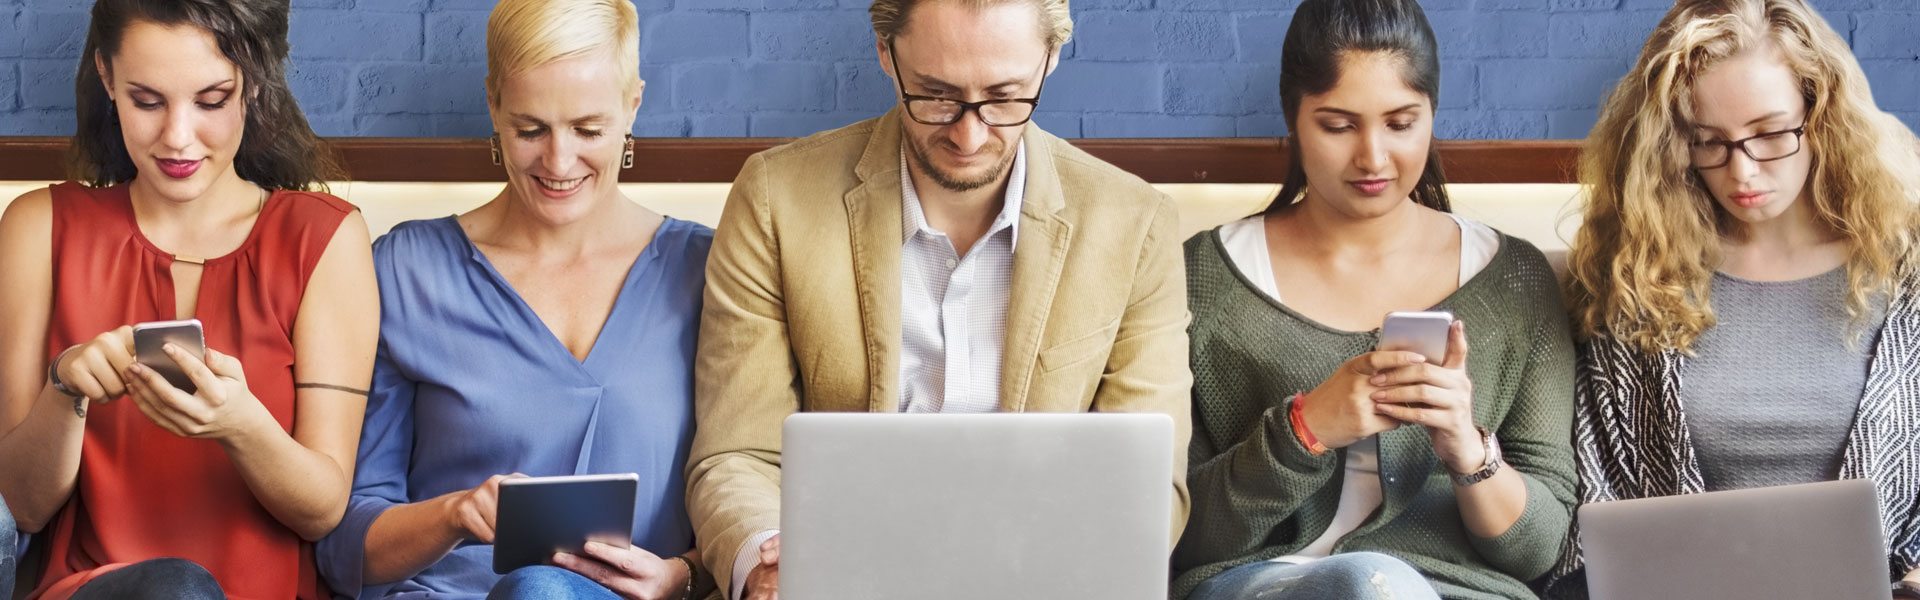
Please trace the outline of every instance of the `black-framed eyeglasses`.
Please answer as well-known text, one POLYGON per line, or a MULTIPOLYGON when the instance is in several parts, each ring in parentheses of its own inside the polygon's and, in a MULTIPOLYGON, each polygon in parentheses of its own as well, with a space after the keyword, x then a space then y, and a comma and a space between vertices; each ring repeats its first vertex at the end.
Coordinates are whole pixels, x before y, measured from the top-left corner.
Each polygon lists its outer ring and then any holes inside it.
POLYGON ((1786 158, 1800 151, 1806 128, 1805 124, 1791 129, 1761 133, 1735 141, 1697 141, 1690 144, 1690 161, 1694 168, 1703 170, 1714 169, 1726 166, 1731 160, 1733 150, 1738 149, 1756 162, 1767 162, 1786 158))
POLYGON ((890 44, 887 52, 893 66, 897 84, 909 117, 922 124, 941 126, 957 123, 970 111, 976 113, 984 124, 995 127, 1012 127, 1025 125, 1031 120, 1037 109, 1040 94, 1044 91, 1047 65, 1051 62, 1051 48, 1041 64, 1041 81, 1034 97, 1022 98, 991 99, 975 102, 909 94, 904 88, 904 75, 899 68, 896 54, 890 44))

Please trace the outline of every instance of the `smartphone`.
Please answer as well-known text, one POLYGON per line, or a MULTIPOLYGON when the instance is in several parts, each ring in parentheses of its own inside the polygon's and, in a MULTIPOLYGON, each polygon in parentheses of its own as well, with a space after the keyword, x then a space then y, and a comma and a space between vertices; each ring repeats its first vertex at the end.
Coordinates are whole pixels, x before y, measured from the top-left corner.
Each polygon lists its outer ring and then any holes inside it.
POLYGON ((1448 346, 1450 327, 1454 319, 1452 313, 1443 311, 1421 312, 1391 312, 1386 316, 1382 329, 1378 350, 1415 352, 1425 357, 1430 364, 1439 364, 1444 362, 1448 346))
POLYGON ((197 387, 175 360, 163 351, 164 344, 172 343, 193 356, 205 357, 205 347, 202 323, 196 319, 142 323, 132 326, 136 361, 160 374, 173 386, 190 394, 197 392, 197 387))

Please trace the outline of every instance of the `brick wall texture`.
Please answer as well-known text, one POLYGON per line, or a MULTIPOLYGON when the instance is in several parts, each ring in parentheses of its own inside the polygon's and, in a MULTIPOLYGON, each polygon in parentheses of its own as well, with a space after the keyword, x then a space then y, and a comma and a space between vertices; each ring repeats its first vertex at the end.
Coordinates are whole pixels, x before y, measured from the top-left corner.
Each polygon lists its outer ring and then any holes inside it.
MULTIPOLYGON (((797 136, 845 124, 883 112, 892 102, 891 82, 879 68, 865 11, 869 0, 636 0, 643 20, 642 73, 649 83, 635 134, 671 137, 797 136)), ((1072 0, 1078 31, 1042 100, 1041 126, 1066 137, 1266 137, 1284 133, 1277 92, 1279 46, 1297 0, 1072 0)), ((1624 71, 1670 0, 1422 0, 1442 44, 1443 72, 1439 133, 1444 138, 1495 139, 1584 137, 1604 94, 1624 71)), ((317 131, 330 136, 485 136, 489 131, 482 89, 485 21, 491 0, 292 0, 293 87, 317 131)), ((72 128, 72 77, 84 39, 89 0, 0 0, 0 135, 66 135, 72 128)), ((1813 0, 1831 24, 1849 40, 1871 79, 1878 103, 1914 128, 1920 120, 1920 0, 1813 0)))

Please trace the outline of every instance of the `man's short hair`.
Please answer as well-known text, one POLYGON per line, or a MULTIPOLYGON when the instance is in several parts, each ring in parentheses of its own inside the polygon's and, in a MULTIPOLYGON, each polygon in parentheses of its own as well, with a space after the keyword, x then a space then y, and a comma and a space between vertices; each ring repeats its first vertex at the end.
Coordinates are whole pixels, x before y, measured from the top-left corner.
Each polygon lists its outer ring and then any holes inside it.
POLYGON ((1073 24, 1069 9, 1069 0, 874 0, 869 10, 876 36, 882 41, 891 44, 894 38, 906 29, 911 12, 919 6, 936 2, 958 2, 977 9, 1006 4, 1018 3, 1031 5, 1035 10, 1050 49, 1059 49, 1072 39, 1073 24))

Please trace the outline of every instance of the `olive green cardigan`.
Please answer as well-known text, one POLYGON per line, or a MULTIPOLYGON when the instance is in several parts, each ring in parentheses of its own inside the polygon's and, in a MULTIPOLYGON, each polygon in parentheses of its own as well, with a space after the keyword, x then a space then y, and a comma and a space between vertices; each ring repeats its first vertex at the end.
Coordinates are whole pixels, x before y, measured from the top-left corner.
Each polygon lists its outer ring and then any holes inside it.
MULTIPOLYGON (((1383 506, 1336 546, 1333 552, 1374 551, 1398 557, 1419 569, 1445 598, 1534 598, 1526 582, 1544 575, 1559 559, 1576 495, 1571 433, 1574 356, 1569 327, 1550 266, 1538 250, 1523 240, 1503 235, 1491 263, 1435 309, 1452 311, 1467 327, 1475 421, 1497 435, 1509 467, 1523 475, 1527 497, 1523 515, 1510 529, 1495 538, 1480 538, 1466 531, 1449 477, 1432 450, 1428 433, 1417 425, 1379 435, 1383 506)), ((1379 332, 1342 332, 1320 325, 1265 297, 1230 263, 1216 229, 1185 242, 1190 311, 1193 427, 1188 477, 1193 510, 1173 557, 1173 599, 1185 599, 1199 583, 1229 568, 1298 551, 1327 530, 1341 494, 1343 450, 1313 457, 1293 436, 1286 416, 1293 394, 1315 388, 1348 359, 1375 348, 1379 332)))

